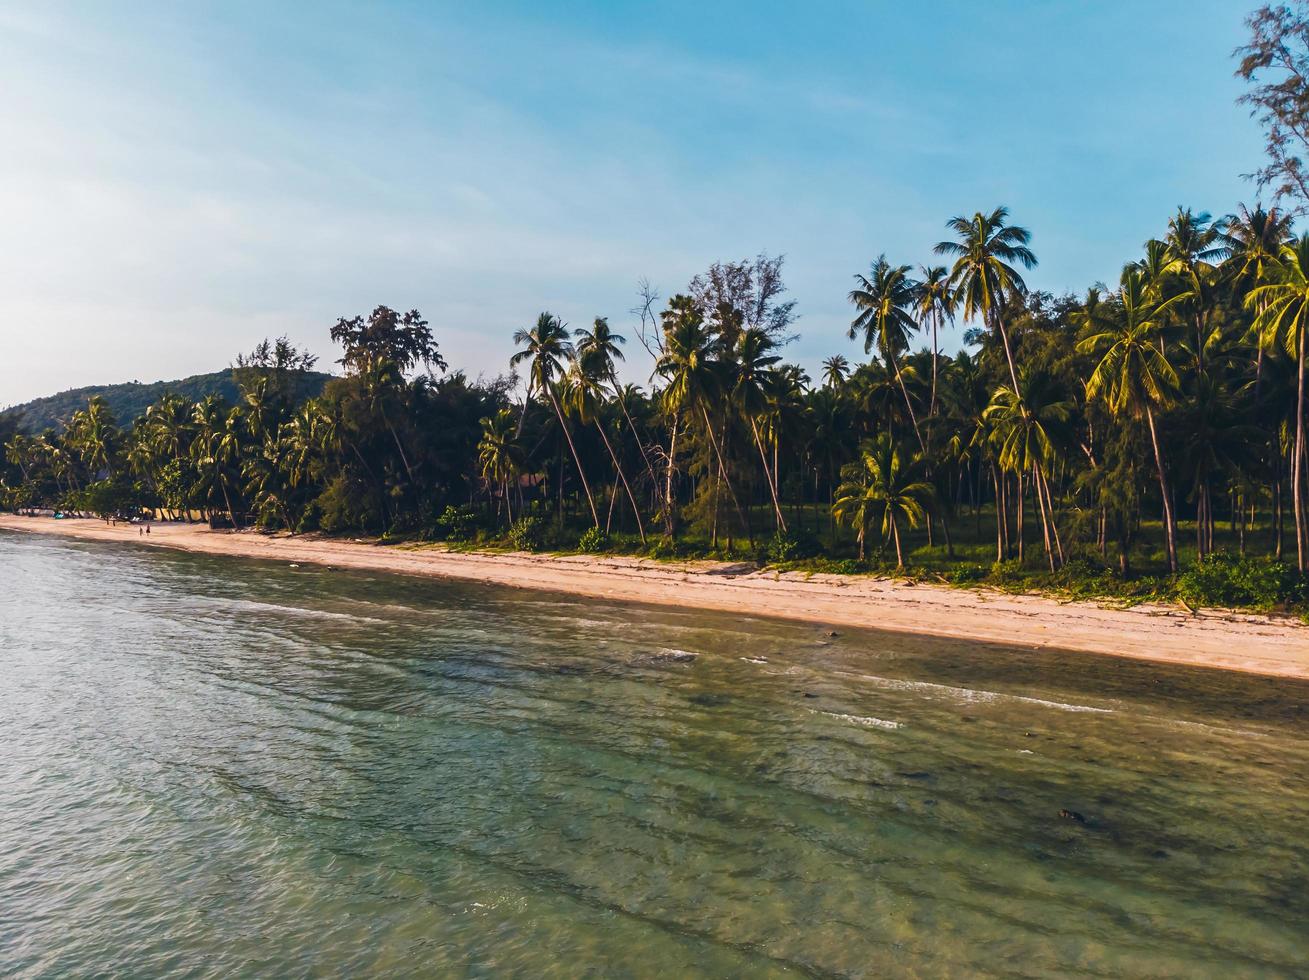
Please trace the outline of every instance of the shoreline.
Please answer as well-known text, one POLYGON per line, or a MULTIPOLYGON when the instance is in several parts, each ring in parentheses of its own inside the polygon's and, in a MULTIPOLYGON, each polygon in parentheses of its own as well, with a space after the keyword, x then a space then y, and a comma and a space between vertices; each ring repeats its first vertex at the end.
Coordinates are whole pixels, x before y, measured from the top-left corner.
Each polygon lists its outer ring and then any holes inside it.
POLYGON ((1107 608, 1093 603, 869 577, 762 570, 739 564, 704 561, 667 562, 616 556, 449 552, 437 546, 380 545, 356 540, 265 535, 255 532, 212 531, 201 525, 154 524, 149 538, 139 536, 136 525, 111 526, 97 519, 55 519, 0 514, 0 530, 144 545, 204 553, 450 579, 571 594, 593 598, 702 609, 842 627, 917 634, 1031 649, 1049 649, 1309 680, 1309 627, 1288 618, 1215 610, 1187 611, 1179 607, 1145 604, 1127 609, 1107 608))

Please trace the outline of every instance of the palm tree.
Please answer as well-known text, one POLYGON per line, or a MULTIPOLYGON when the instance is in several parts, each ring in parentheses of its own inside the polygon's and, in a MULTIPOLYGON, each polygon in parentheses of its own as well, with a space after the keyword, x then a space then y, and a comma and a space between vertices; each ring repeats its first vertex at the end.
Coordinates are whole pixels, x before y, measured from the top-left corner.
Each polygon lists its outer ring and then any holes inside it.
POLYGON ((929 403, 929 418, 935 416, 937 389, 939 350, 939 333, 947 319, 953 321, 956 303, 955 293, 951 286, 948 270, 942 266, 920 266, 921 277, 919 284, 916 306, 920 320, 931 325, 932 349, 931 393, 929 403))
POLYGON ((860 312, 849 328, 848 337, 853 340, 863 333, 865 353, 870 353, 875 346, 892 371, 901 389, 912 425, 921 449, 926 449, 897 357, 897 353, 908 348, 910 334, 918 327, 910 313, 918 292, 918 284, 908 277, 910 266, 891 266, 883 254, 873 263, 870 278, 856 273, 857 286, 847 296, 860 312))
MULTIPOLYGON (((604 317, 596 317, 591 330, 580 328, 575 330, 577 359, 586 374, 608 384, 624 417, 652 486, 659 485, 650 460, 641 441, 640 434, 630 415, 622 387, 617 379, 616 362, 625 359, 621 347, 626 342, 624 336, 613 331, 604 317)), ((611 454, 618 469, 619 463, 611 448, 611 454)), ((645 538, 642 526, 641 536, 643 543, 645 538)), ((638 525, 642 520, 637 512, 638 525)), ((637 510, 633 497, 633 509, 637 510)), ((625 487, 628 482, 623 478, 625 487)))
POLYGON ((1086 384, 1087 399, 1102 398, 1113 418, 1144 417, 1148 425, 1153 447, 1163 506, 1169 572, 1178 572, 1176 525, 1171 494, 1156 424, 1155 412, 1168 407, 1175 401, 1179 385, 1178 374, 1161 348, 1160 339, 1169 309, 1181 299, 1181 295, 1163 301, 1150 298, 1146 276, 1138 269, 1129 265, 1122 274, 1116 315, 1104 311, 1086 323, 1090 334, 1077 343, 1078 351, 1097 353, 1100 359, 1086 384))
POLYGON ((603 388, 598 370, 603 370, 603 357, 591 347, 589 363, 580 356, 574 357, 565 376, 562 388, 564 405, 584 425, 593 424, 599 433, 632 508, 641 540, 645 543, 645 532, 640 510, 618 456, 608 437, 601 410, 603 406, 603 388))
POLYGON ((226 470, 239 459, 241 452, 242 413, 238 407, 225 413, 220 399, 212 394, 195 406, 194 419, 197 433, 191 447, 191 454, 198 468, 208 473, 211 486, 215 483, 219 485, 228 514, 234 526, 239 528, 239 518, 232 505, 226 477, 226 470))
POLYGON ((1213 288, 1217 279, 1217 264, 1230 254, 1223 235, 1223 222, 1213 222, 1207 212, 1196 214, 1190 209, 1179 208, 1169 222, 1169 230, 1164 240, 1167 271, 1178 277, 1183 287, 1183 295, 1191 308, 1195 333, 1194 355, 1197 369, 1204 370, 1205 351, 1211 340, 1208 329, 1208 322, 1213 303, 1213 288))
POLYGON ((848 360, 842 355, 838 354, 826 358, 823 362, 823 382, 825 387, 839 391, 844 385, 849 377, 850 367, 848 360))
POLYGON ((889 541, 894 543, 898 569, 903 569, 904 565, 900 526, 901 519, 912 529, 925 521, 936 492, 931 484, 919 478, 917 462, 904 456, 888 433, 882 433, 875 439, 862 445, 858 459, 842 468, 843 482, 837 490, 834 512, 839 519, 847 519, 856 527, 860 559, 864 559, 866 532, 870 525, 880 522, 883 546, 889 541))
POLYGON ((1026 229, 1007 224, 1008 208, 1001 206, 986 215, 978 212, 970 219, 959 216, 950 219, 946 226, 954 231, 958 240, 940 242, 935 247, 936 254, 955 256, 949 282, 962 309, 965 322, 978 318, 1001 338, 1014 391, 1019 390, 1019 380, 1011 345, 1003 317, 1004 307, 1009 298, 1026 294, 1026 286, 1015 265, 1030 270, 1036 266, 1038 260, 1029 248, 1030 234, 1026 229))
MULTIPOLYGON (((827 480, 829 507, 833 504, 839 460, 847 458, 853 442, 853 431, 848 399, 833 387, 825 387, 811 392, 808 399, 809 431, 808 453, 815 466, 827 480)), ((829 530, 833 547, 835 546, 835 515, 829 530)))
POLYGON ((736 375, 732 394, 734 403, 749 423, 760 458, 774 508, 777 530, 786 532, 786 524, 780 505, 775 474, 770 466, 758 422, 768 412, 771 389, 776 383, 773 369, 781 357, 772 353, 776 343, 760 328, 749 328, 741 332, 737 346, 736 375))
POLYGON ((1046 372, 1024 368, 1020 373, 1021 388, 1017 393, 1006 386, 997 389, 983 414, 994 426, 991 436, 996 442, 998 463, 1005 469, 1017 475, 1019 483, 1018 510, 1019 559, 1023 551, 1022 526, 1022 482, 1025 473, 1030 475, 1042 526, 1044 546, 1052 573, 1064 560, 1063 549, 1054 515, 1054 499, 1049 487, 1048 476, 1060 454, 1059 447, 1063 440, 1062 430, 1071 417, 1074 406, 1072 401, 1062 397, 1054 378, 1046 372))
POLYGON ((547 312, 542 312, 533 328, 516 330, 514 342, 524 347, 511 357, 511 366, 525 361, 529 363, 529 382, 524 405, 524 414, 534 392, 540 391, 548 397, 567 442, 585 492, 595 528, 600 528, 598 514, 587 478, 557 395, 554 382, 563 374, 564 363, 574 355, 566 325, 557 317, 547 312))
POLYGON ((480 422, 482 433, 477 449, 480 475, 489 482, 500 486, 505 500, 507 520, 512 526, 513 520, 510 483, 518 479, 524 460, 524 452, 514 430, 513 412, 506 408, 500 410, 495 416, 482 418, 480 422))
POLYGON ((1262 350, 1282 348, 1296 365, 1295 440, 1292 455, 1292 497, 1296 528, 1298 568, 1303 572, 1309 560, 1309 529, 1307 525, 1304 481, 1305 455, 1305 408, 1306 320, 1309 316, 1309 237, 1302 237, 1280 248, 1280 262, 1269 269, 1270 281, 1253 289, 1246 299, 1246 308, 1259 311, 1253 324, 1262 350))
POLYGON ((655 365, 655 372, 667 381, 659 396, 663 410, 671 420, 664 495, 666 533, 671 536, 675 530, 673 485, 676 463, 676 449, 683 414, 699 408, 703 417, 707 436, 717 457, 720 475, 735 500, 735 493, 727 474, 708 413, 708 404, 721 393, 723 385, 721 365, 714 360, 716 345, 694 300, 684 295, 672 297, 662 316, 664 334, 662 351, 655 365))

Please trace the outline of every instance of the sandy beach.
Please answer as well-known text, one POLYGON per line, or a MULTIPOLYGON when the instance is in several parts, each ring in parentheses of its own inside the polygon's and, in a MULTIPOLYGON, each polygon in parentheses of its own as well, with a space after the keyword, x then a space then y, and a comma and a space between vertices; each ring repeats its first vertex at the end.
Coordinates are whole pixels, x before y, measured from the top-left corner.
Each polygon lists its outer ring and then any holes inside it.
POLYGON ((1212 610, 1189 611, 1177 606, 1143 605, 1125 609, 977 589, 959 589, 898 579, 761 571, 748 566, 703 561, 674 563, 622 557, 560 556, 450 552, 435 546, 385 546, 359 541, 212 531, 197 525, 155 525, 147 539, 133 526, 111 526, 99 520, 68 520, 0 515, 0 529, 270 560, 455 579, 616 600, 680 606, 812 622, 821 626, 881 629, 1034 648, 1052 648, 1309 680, 1309 628, 1292 619, 1212 610))

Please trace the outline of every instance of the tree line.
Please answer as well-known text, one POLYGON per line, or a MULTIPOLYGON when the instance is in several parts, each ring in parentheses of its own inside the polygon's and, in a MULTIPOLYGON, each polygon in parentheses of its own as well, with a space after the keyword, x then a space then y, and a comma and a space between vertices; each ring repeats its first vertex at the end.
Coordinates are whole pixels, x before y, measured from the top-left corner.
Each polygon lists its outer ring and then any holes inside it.
POLYGON ((1226 549, 1309 565, 1305 400, 1306 318, 1309 314, 1309 239, 1293 232, 1308 196, 1301 161, 1309 148, 1309 6, 1299 2, 1255 11, 1236 72, 1252 86, 1243 98, 1267 133, 1268 165, 1255 176, 1278 204, 1242 206, 1223 218, 1181 207, 1112 282, 1071 297, 1030 290, 1024 277, 1038 264, 1030 233, 1002 207, 951 218, 931 256, 916 266, 880 256, 852 278, 848 337, 862 342, 863 358, 828 357, 816 378, 785 358, 797 318, 778 256, 716 263, 666 301, 644 280, 626 334, 601 317, 574 329, 547 311, 515 333, 509 373, 489 380, 450 370, 423 315, 382 307, 331 326, 342 372, 318 398, 297 402, 292 381, 315 363, 283 338, 237 359, 238 401, 162 399, 124 426, 95 398, 56 432, 4 435, 3 504, 107 513, 152 512, 299 532, 313 530, 543 545, 794 558, 819 554, 859 561, 994 563, 1056 572, 1076 562, 1170 574, 1226 549), (646 385, 623 383, 620 366, 638 346, 651 370, 646 385), (955 324, 964 329, 964 350, 942 353, 941 336, 955 324))
POLYGON ((548 311, 514 335, 514 374, 478 382, 448 368, 426 319, 383 307, 332 326, 343 372, 317 398, 296 404, 291 380, 314 361, 283 339, 237 359, 238 404, 164 397, 124 427, 94 398, 59 431, 7 439, 6 505, 123 513, 146 510, 292 530, 432 535, 478 525, 490 539, 524 521, 633 539, 633 547, 687 539, 719 553, 793 541, 797 548, 886 552, 904 565, 908 532, 918 530, 923 553, 950 555, 964 523, 974 556, 984 513, 996 561, 1038 561, 1053 572, 1076 554, 1095 553, 1129 574, 1134 555, 1179 569, 1179 525, 1189 524, 1196 561, 1213 551, 1220 521, 1230 524, 1241 547, 1309 559, 1304 418, 1305 329, 1309 303, 1309 240, 1294 238, 1286 211, 1245 207, 1222 219, 1181 208, 1109 289, 1099 284, 1080 298, 1029 291, 1023 275, 1037 264, 1030 235, 1001 208, 952 219, 934 253, 944 261, 913 267, 880 257, 854 279, 848 336, 862 341, 865 361, 829 356, 817 380, 783 357, 796 318, 777 257, 716 264, 665 303, 645 286, 633 327, 653 366, 649 390, 619 380, 627 339, 603 318, 576 330, 548 311), (938 348, 941 333, 958 321, 970 348, 948 357, 938 348))

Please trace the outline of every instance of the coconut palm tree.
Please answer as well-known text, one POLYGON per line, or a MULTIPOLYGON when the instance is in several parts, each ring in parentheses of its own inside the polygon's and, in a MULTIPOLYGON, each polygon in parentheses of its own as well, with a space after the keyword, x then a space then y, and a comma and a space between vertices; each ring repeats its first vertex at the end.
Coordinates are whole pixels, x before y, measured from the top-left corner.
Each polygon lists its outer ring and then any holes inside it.
POLYGON ((897 355, 909 347, 909 337, 917 327, 911 312, 917 296, 919 284, 908 277, 910 266, 891 266, 883 254, 872 265, 870 278, 856 273, 856 288, 848 294, 849 301, 860 311, 847 332, 850 339, 863 335, 865 353, 870 353, 875 347, 893 373, 902 392, 910 420, 921 449, 926 448, 900 367, 897 355))
POLYGON ((655 372, 664 378, 666 383, 659 396, 662 408, 671 423, 666 465, 664 500, 664 517, 666 532, 671 536, 676 530, 673 490, 677 442, 685 415, 699 410, 703 418, 707 437, 717 457, 719 473, 735 500, 735 493, 728 477, 708 413, 708 405, 722 393, 724 383, 722 366, 714 357, 717 345, 693 299, 682 294, 672 298, 661 316, 664 333, 662 351, 655 365, 655 372))
POLYGON ((1017 475, 1020 488, 1018 498, 1019 559, 1023 553, 1022 526, 1022 481, 1025 475, 1030 477, 1042 526, 1044 546, 1051 572, 1064 562, 1063 548, 1054 515, 1054 501, 1047 477, 1060 456, 1066 427, 1074 409, 1073 401, 1064 397, 1050 373, 1025 367, 1020 372, 1021 389, 1017 393, 1005 385, 997 389, 983 415, 993 426, 991 437, 995 442, 999 466, 1017 475))
POLYGON ((1116 310, 1105 310, 1087 323, 1088 334, 1076 346, 1080 352, 1094 353, 1100 358, 1086 383, 1087 399, 1102 399, 1113 418, 1144 418, 1150 432, 1163 506, 1167 557, 1170 573, 1178 570, 1176 527, 1172 498, 1156 422, 1156 412, 1172 405, 1176 400, 1179 384, 1177 372, 1161 348, 1160 339, 1170 309, 1182 299, 1182 293, 1167 300, 1152 300, 1145 274, 1130 265, 1123 271, 1116 310))
POLYGON ((640 433, 631 416, 628 407, 628 399, 617 377, 616 362, 625 359, 621 347, 626 341, 624 336, 613 331, 610 327, 606 318, 596 317, 591 330, 579 328, 573 332, 577 339, 576 350, 578 360, 587 372, 608 385, 626 422, 652 486, 657 488, 658 484, 651 461, 641 440, 640 433))
POLYGON ((844 355, 837 354, 826 358, 823 362, 823 383, 825 387, 838 391, 843 388, 850 374, 850 364, 844 355))
POLYGON ((1190 209, 1180 207, 1170 220, 1168 232, 1164 239, 1166 271, 1176 276, 1181 283, 1186 305, 1190 308, 1194 331, 1194 354, 1197 370, 1204 370, 1206 349, 1213 341, 1208 328, 1209 317, 1214 305, 1214 290, 1218 277, 1218 264, 1228 257, 1229 251, 1223 233, 1223 221, 1213 221, 1207 212, 1195 213, 1190 209))
POLYGON ((921 276, 915 306, 921 323, 930 324, 932 343, 931 389, 928 414, 929 418, 935 417, 937 392, 939 349, 939 332, 944 326, 946 320, 953 321, 956 305, 955 291, 951 286, 948 270, 943 266, 921 266, 919 271, 921 276))
POLYGON ((639 507, 619 458, 608 436, 602 415, 604 388, 599 370, 603 370, 603 356, 591 347, 589 363, 579 356, 573 358, 565 375, 561 386, 562 402, 567 410, 576 416, 583 425, 594 425, 600 436, 631 505, 641 540, 645 542, 644 526, 639 507))
POLYGON ((579 475, 596 528, 600 526, 592 492, 566 420, 556 390, 556 382, 564 372, 565 364, 574 354, 566 325, 557 317, 547 312, 542 312, 533 328, 516 330, 513 341, 523 347, 511 357, 511 365, 527 362, 529 366, 529 380, 524 407, 524 419, 527 405, 535 392, 540 392, 548 398, 563 432, 579 475))
POLYGON ((769 412, 771 390, 776 383, 774 367, 781 358, 773 352, 776 343, 760 328, 749 328, 741 332, 736 349, 736 370, 732 396, 732 402, 748 422, 758 451, 774 508, 777 530, 786 532, 786 522, 781 510, 775 473, 770 466, 759 423, 769 412))
POLYGON ((888 433, 882 433, 874 440, 864 443, 857 460, 846 465, 842 470, 843 482, 837 489, 834 511, 839 520, 847 520, 856 528, 860 559, 864 559, 867 528, 880 523, 883 545, 893 541, 899 570, 904 567, 900 525, 902 521, 911 529, 925 522, 936 492, 929 482, 920 479, 918 462, 904 455, 888 433))
POLYGON ((1303 572, 1309 562, 1309 528, 1306 520, 1305 481, 1305 405, 1306 321, 1309 317, 1309 237, 1302 237, 1289 244, 1281 246, 1279 262, 1268 270, 1269 282, 1254 288, 1245 301, 1246 308, 1258 311, 1254 325, 1260 347, 1265 350, 1282 349, 1296 365, 1295 434, 1292 456, 1292 495, 1296 529, 1298 567, 1303 572))
POLYGON ((519 478, 525 459, 523 448, 516 435, 512 409, 504 408, 494 416, 481 418, 480 422, 482 433, 477 449, 480 475, 490 483, 499 485, 505 501, 507 520, 512 526, 513 516, 510 485, 519 478))
POLYGON ((957 235, 957 240, 940 242, 935 247, 936 254, 955 257, 949 280, 966 323, 978 319, 1001 338, 1014 391, 1019 390, 1019 380, 1010 340, 1003 317, 1004 307, 1009 298, 1026 294, 1026 285, 1016 266, 1030 270, 1036 266, 1037 259, 1029 247, 1030 233, 1024 228, 1007 224, 1009 210, 1001 205, 988 214, 977 213, 971 218, 956 216, 946 224, 957 235))
POLYGON ((239 459, 241 454, 242 413, 238 407, 225 412, 221 400, 212 394, 195 406, 194 419, 196 434, 191 447, 191 455, 198 469, 208 476, 211 488, 215 483, 220 487, 227 512, 235 527, 240 528, 239 517, 232 505, 226 473, 239 459))

